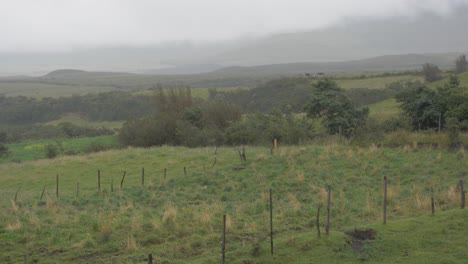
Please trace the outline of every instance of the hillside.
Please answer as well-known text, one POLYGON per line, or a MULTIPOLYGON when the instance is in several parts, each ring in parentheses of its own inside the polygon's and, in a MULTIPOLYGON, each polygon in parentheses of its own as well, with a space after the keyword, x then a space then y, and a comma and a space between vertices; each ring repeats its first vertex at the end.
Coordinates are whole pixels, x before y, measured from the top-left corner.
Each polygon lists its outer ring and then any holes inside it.
POLYGON ((307 263, 311 261, 323 263, 426 263, 441 260, 462 264, 468 256, 464 248, 467 231, 464 225, 468 218, 466 210, 460 210, 457 183, 460 176, 466 174, 465 153, 408 147, 394 149, 329 146, 280 147, 276 155, 270 155, 270 149, 261 147, 246 147, 247 162, 240 163, 236 148, 218 148, 214 166, 214 148, 190 149, 177 147, 163 147, 147 149, 130 149, 16 164, 0 164, 0 206, 2 214, 0 221, 0 262, 15 263, 25 260, 42 263, 70 262, 79 259, 95 263, 121 262, 126 263, 145 262, 150 252, 157 262, 184 263, 218 263, 220 259, 220 246, 223 214, 227 214, 226 263, 307 263), (388 223, 384 227, 381 223, 382 179, 385 174, 389 179, 388 223), (269 187, 273 190, 273 214, 275 255, 271 258, 269 250, 269 187), (330 237, 326 237, 324 229, 327 184, 332 187, 331 228, 330 237), (345 235, 356 229, 363 230, 369 228, 375 230, 375 239, 363 240, 345 235), (315 215, 318 207, 322 207, 320 221, 322 237, 317 237, 315 215), (434 188, 436 215, 430 216, 430 187, 434 188), (59 197, 56 198, 55 179, 59 173, 59 197), (97 193, 98 170, 100 170, 101 194, 97 193), (145 168, 144 187, 141 178, 142 167, 145 168))
POLYGON ((237 66, 225 68, 215 71, 221 73, 238 73, 242 72, 263 73, 288 74, 300 74, 309 73, 313 74, 318 72, 331 73, 349 73, 372 72, 389 72, 411 70, 420 70, 424 63, 432 63, 438 65, 443 68, 448 68, 453 67, 455 59, 461 53, 441 53, 439 54, 413 54, 391 55, 381 56, 358 60, 330 62, 311 62, 291 63, 241 67, 237 66))

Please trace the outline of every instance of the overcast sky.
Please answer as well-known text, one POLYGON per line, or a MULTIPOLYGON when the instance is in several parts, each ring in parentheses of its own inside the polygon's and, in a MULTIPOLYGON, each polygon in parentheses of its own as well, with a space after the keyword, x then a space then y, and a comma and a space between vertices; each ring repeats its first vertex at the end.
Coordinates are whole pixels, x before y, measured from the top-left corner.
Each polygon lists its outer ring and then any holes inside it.
POLYGON ((23 52, 64 51, 72 49, 113 46, 130 46, 149 45, 171 41, 192 41, 196 42, 225 40, 246 37, 253 37, 272 33, 316 29, 352 18, 385 17, 400 16, 411 19, 424 12, 433 12, 440 15, 448 15, 458 4, 468 4, 468 0, 293 0, 0 0, 0 52, 23 52))

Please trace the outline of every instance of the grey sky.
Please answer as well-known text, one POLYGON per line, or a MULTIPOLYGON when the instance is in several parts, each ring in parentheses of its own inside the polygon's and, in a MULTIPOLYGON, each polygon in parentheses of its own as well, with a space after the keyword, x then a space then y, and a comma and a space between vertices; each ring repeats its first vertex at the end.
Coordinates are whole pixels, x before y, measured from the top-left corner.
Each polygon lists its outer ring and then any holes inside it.
POLYGON ((468 4, 468 0, 288 0, 77 0, 0 0, 0 52, 20 52, 63 51, 80 48, 114 46, 131 46, 148 45, 172 41, 182 41, 187 40, 197 42, 223 40, 244 37, 252 37, 279 32, 316 29, 351 18, 370 17, 384 17, 399 16, 410 19, 424 12, 432 12, 442 15, 448 15, 459 4, 468 4))

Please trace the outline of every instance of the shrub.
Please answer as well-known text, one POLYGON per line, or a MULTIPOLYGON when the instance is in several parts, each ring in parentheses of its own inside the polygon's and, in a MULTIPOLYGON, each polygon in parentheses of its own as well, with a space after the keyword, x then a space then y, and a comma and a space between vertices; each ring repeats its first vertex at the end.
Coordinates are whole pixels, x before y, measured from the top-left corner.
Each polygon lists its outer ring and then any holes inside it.
POLYGON ((51 159, 57 157, 59 153, 59 148, 56 144, 52 144, 50 143, 45 146, 45 153, 47 158, 51 159))
POLYGON ((3 158, 8 156, 10 152, 8 147, 4 144, 0 143, 0 158, 3 158))

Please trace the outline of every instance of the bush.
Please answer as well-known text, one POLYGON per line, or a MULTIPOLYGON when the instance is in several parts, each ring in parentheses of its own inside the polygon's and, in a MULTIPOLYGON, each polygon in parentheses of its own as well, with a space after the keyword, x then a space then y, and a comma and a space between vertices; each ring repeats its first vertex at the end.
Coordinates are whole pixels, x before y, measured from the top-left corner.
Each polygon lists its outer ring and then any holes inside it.
POLYGON ((90 153, 103 151, 115 148, 115 146, 101 143, 99 142, 93 142, 88 145, 84 147, 82 151, 85 153, 90 153))
POLYGON ((5 144, 1 143, 0 144, 0 158, 2 158, 7 157, 10 153, 9 149, 5 144))
POLYGON ((50 143, 45 146, 45 153, 47 158, 51 159, 57 157, 59 153, 59 147, 55 144, 50 144, 50 143))

